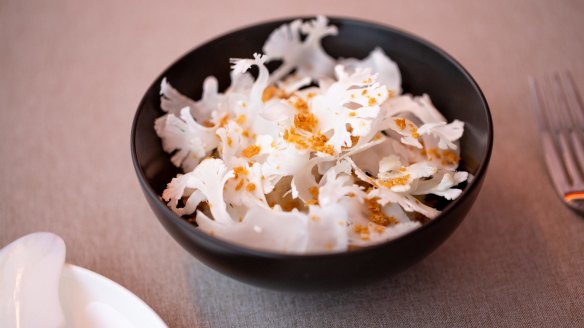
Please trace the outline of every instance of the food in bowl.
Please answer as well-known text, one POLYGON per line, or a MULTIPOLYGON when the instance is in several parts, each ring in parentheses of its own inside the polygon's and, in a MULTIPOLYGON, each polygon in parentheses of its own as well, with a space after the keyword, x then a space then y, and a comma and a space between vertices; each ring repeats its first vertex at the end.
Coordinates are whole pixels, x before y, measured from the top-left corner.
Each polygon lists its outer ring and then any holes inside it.
POLYGON ((202 99, 195 101, 181 94, 165 78, 161 85, 161 109, 167 113, 155 121, 155 128, 165 151, 172 154, 171 161, 185 172, 171 180, 161 197, 175 213, 195 222, 199 229, 218 238, 252 248, 284 253, 315 253, 338 252, 391 240, 417 228, 441 212, 427 203, 427 195, 435 195, 450 200, 457 198, 462 190, 456 187, 468 179, 469 173, 457 170, 460 157, 458 141, 463 134, 464 124, 456 119, 449 123, 432 104, 428 96, 414 96, 402 93, 400 72, 396 64, 378 47, 364 59, 333 59, 322 49, 321 39, 335 35, 337 30, 323 15, 309 21, 295 20, 276 29, 264 44, 263 54, 254 54, 253 59, 232 59, 231 86, 219 93, 217 80, 211 76, 204 81, 202 99), (282 63, 270 73, 265 63, 276 60, 282 63), (257 70, 256 77, 248 72, 254 65, 257 70))

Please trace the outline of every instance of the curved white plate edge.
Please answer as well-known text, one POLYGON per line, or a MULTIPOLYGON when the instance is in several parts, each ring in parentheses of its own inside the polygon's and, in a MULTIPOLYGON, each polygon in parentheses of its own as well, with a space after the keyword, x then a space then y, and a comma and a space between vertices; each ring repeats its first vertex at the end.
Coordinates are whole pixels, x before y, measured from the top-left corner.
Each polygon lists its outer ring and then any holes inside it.
POLYGON ((75 277, 83 277, 99 281, 103 284, 111 286, 118 293, 122 293, 126 297, 131 299, 133 303, 144 308, 156 322, 152 322, 154 327, 168 327, 160 317, 149 305, 136 295, 120 284, 102 275, 88 269, 69 263, 65 263, 62 270, 61 276, 66 278, 66 274, 75 277))

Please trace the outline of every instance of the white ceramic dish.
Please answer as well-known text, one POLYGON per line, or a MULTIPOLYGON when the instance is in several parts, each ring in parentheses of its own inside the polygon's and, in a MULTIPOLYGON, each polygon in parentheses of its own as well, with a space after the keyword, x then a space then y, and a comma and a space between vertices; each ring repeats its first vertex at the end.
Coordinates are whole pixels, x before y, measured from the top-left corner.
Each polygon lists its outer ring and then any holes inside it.
POLYGON ((154 328, 167 327, 158 315, 142 300, 121 285, 92 271, 70 264, 65 264, 61 274, 59 295, 68 327, 84 327, 88 328, 115 327, 150 327, 154 328))

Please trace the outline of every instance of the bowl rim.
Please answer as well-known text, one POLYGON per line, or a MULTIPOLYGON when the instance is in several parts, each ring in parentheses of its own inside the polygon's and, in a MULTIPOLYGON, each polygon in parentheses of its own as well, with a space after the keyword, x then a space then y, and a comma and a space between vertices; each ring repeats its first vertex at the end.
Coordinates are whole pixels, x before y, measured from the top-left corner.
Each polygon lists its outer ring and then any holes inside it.
POLYGON ((171 68, 198 49, 220 41, 231 34, 268 25, 285 24, 297 19, 305 20, 314 19, 316 16, 291 16, 278 18, 245 25, 230 30, 196 45, 166 67, 149 86, 143 96, 134 115, 131 130, 130 142, 132 161, 139 181, 148 197, 156 199, 155 205, 164 213, 165 219, 172 218, 171 223, 180 226, 185 233, 213 244, 227 251, 243 256, 256 257, 274 260, 307 259, 317 260, 330 259, 351 256, 357 256, 391 246, 409 238, 415 234, 428 229, 444 219, 451 210, 459 203, 468 198, 474 189, 478 188, 486 173, 492 152, 494 135, 492 117, 488 103, 481 89, 473 77, 460 63, 444 50, 428 41, 407 31, 382 23, 355 18, 340 16, 325 16, 331 24, 339 23, 378 30, 389 31, 419 43, 442 56, 451 64, 458 69, 469 82, 474 90, 478 94, 485 111, 487 130, 487 139, 486 150, 478 165, 476 173, 458 198, 448 203, 437 217, 415 229, 394 239, 352 250, 326 253, 281 253, 268 250, 254 249, 208 235, 170 210, 160 197, 146 180, 144 171, 138 164, 136 145, 136 133, 137 123, 146 99, 146 93, 160 81, 171 68))

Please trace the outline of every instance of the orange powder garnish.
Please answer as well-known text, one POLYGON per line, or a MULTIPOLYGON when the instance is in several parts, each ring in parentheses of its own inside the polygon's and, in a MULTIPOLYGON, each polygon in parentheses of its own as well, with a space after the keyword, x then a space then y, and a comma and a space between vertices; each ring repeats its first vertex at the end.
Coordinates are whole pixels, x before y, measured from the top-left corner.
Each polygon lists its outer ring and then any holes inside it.
POLYGON ((235 188, 236 191, 238 191, 242 188, 244 184, 244 180, 242 179, 241 178, 235 188))
POLYGON ((242 137, 243 136, 247 138, 250 136, 249 133, 249 131, 248 130, 244 130, 242 133, 242 137))
POLYGON ((430 155, 431 158, 432 156, 438 159, 440 159, 442 157, 440 153, 437 148, 431 148, 426 151, 428 155, 430 155))
POLYGON ((370 237, 369 228, 365 226, 359 224, 355 224, 352 230, 360 236, 361 240, 365 241, 369 240, 370 237))
POLYGON ((202 125, 206 127, 214 127, 214 125, 210 120, 206 120, 204 121, 203 121, 202 125))
POLYGON ((231 137, 227 137, 227 145, 230 146, 232 145, 232 138, 231 137))
POLYGON ((248 170, 245 168, 241 166, 238 166, 233 168, 235 174, 235 178, 238 178, 240 174, 241 175, 246 175, 248 174, 248 170))
POLYGON ((370 106, 374 106, 377 102, 375 98, 373 97, 369 97, 368 101, 368 105, 370 106))
POLYGON ((304 204, 308 205, 317 205, 319 204, 318 201, 319 190, 317 186, 314 186, 309 188, 309 192, 313 198, 314 199, 309 200, 304 204))
POLYGON ((314 186, 309 188, 309 192, 312 196, 312 197, 316 199, 317 197, 318 199, 319 191, 319 190, 317 186, 314 186))
POLYGON ((283 137, 287 142, 296 144, 297 147, 301 149, 307 149, 309 145, 305 142, 303 137, 297 133, 295 129, 293 128, 284 131, 283 137))
POLYGON ((411 124, 409 128, 410 128, 410 130, 412 137, 417 139, 418 138, 421 136, 419 134, 416 127, 412 124, 411 124))
POLYGON ((316 96, 316 93, 312 92, 309 92, 307 95, 307 99, 309 100, 316 96))
POLYGON ((237 124, 242 125, 246 122, 246 115, 242 115, 244 114, 237 116, 236 122, 237 124))
POLYGON ((280 98, 282 98, 283 95, 283 91, 276 87, 272 85, 270 85, 264 89, 262 96, 262 102, 266 102, 271 99, 275 97, 280 98))
POLYGON ((367 232, 369 231, 368 227, 366 227, 360 224, 355 224, 353 228, 354 232, 359 233, 363 232, 367 232))
POLYGON ((334 153, 334 149, 332 145, 325 144, 328 140, 326 136, 325 136, 320 133, 318 133, 312 136, 311 136, 310 140, 309 140, 313 150, 331 155, 335 154, 334 153))
POLYGON ((255 184, 254 183, 250 183, 246 186, 246 190, 249 192, 253 192, 256 188, 255 184))
POLYGON ((400 130, 404 130, 406 127, 406 123, 404 118, 396 118, 394 120, 396 124, 399 128, 400 130))
POLYGON ((365 199, 365 203, 369 212, 369 221, 381 226, 385 227, 393 224, 397 224, 398 222, 394 217, 388 216, 382 211, 381 206, 378 202, 378 197, 369 199, 365 199))
POLYGON ((453 165, 458 164, 458 163, 460 160, 460 158, 454 151, 450 150, 445 150, 441 152, 444 158, 442 162, 442 164, 447 165, 453 165))
POLYGON ((229 115, 225 114, 227 115, 225 115, 220 119, 219 126, 222 127, 223 127, 228 123, 229 119, 229 115))
POLYGON ((383 180, 378 180, 378 183, 383 186, 389 188, 394 187, 392 186, 405 185, 409 180, 410 176, 411 175, 407 174, 393 179, 383 180))
POLYGON ((362 95, 366 95, 367 93, 367 89, 363 89, 362 93, 360 94, 362 95))
POLYGON ((374 228, 374 229, 377 233, 381 233, 380 234, 384 232, 386 228, 385 227, 380 225, 376 225, 374 228))
POLYGON ((314 199, 310 200, 309 200, 304 204, 307 205, 318 205, 318 200, 314 199))
POLYGON ((297 110, 302 111, 307 111, 308 109, 308 104, 302 99, 298 97, 296 100, 293 104, 293 105, 297 110))
POLYGON ((296 128, 302 129, 306 131, 312 132, 316 127, 318 123, 318 120, 315 115, 309 112, 300 112, 294 116, 294 124, 296 128))
POLYGON ((255 145, 251 145, 243 150, 241 155, 247 158, 250 158, 258 154, 260 154, 259 153, 261 149, 259 146, 255 145))
POLYGON ((353 111, 349 113, 349 117, 355 117, 356 116, 356 112, 353 111))

